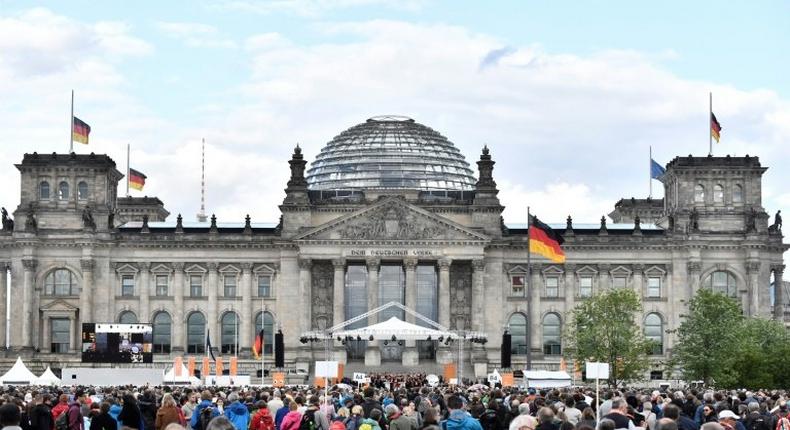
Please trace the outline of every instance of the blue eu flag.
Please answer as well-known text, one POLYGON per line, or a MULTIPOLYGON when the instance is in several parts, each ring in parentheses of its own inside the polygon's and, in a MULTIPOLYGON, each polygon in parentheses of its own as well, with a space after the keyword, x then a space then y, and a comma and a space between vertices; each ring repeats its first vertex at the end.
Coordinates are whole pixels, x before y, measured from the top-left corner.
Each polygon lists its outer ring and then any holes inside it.
POLYGON ((651 158, 651 165, 650 170, 651 178, 660 180, 660 178, 666 171, 667 170, 663 167, 661 165, 651 158))

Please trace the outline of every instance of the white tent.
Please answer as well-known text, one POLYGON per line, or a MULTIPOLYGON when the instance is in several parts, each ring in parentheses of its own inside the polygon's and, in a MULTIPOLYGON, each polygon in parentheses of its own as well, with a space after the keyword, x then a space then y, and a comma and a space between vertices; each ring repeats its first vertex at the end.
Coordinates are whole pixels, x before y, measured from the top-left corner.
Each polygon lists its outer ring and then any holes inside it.
POLYGON ((571 376, 566 371, 547 371, 537 370, 529 371, 530 370, 524 372, 524 378, 529 388, 545 388, 566 387, 571 386, 572 382, 571 376))
POLYGON ((359 337, 363 340, 369 340, 370 336, 375 340, 392 340, 393 335, 398 340, 425 340, 430 336, 434 341, 440 338, 457 337, 455 333, 437 330, 420 326, 403 321, 398 318, 393 316, 389 320, 358 329, 345 330, 332 333, 333 337, 339 337, 344 338, 348 337, 355 338, 359 337))
POLYGON ((43 374, 34 380, 36 385, 60 385, 61 381, 52 371, 49 365, 43 374))
POLYGON ((29 385, 34 384, 37 378, 35 374, 34 374, 25 366, 20 357, 18 357, 15 363, 10 370, 0 377, 0 385, 29 385))
POLYGON ((201 380, 193 376, 191 378, 187 369, 182 363, 181 375, 176 377, 175 372, 175 367, 172 367, 164 374, 163 381, 164 384, 184 385, 201 385, 201 380))

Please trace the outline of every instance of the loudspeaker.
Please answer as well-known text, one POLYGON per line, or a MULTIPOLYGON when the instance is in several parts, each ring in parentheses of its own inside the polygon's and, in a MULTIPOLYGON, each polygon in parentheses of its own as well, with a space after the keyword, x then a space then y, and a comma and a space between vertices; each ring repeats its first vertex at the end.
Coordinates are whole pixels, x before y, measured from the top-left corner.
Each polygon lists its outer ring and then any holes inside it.
POLYGON ((275 335, 275 368, 284 368, 284 338, 282 332, 278 331, 275 335))
POLYGON ((511 368, 511 335, 508 333, 504 333, 502 337, 501 354, 501 368, 511 368))

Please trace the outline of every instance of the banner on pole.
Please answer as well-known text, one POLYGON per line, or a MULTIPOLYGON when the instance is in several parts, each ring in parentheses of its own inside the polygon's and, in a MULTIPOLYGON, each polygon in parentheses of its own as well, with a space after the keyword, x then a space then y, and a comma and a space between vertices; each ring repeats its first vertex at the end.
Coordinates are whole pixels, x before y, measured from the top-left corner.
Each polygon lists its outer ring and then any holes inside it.
POLYGON ((195 372, 195 358, 193 357, 189 357, 188 360, 188 373, 190 377, 193 377, 195 372))
POLYGON ((210 365, 209 358, 207 357, 203 357, 201 375, 204 379, 210 376, 210 365))
POLYGON ((355 372, 353 374, 353 381, 358 383, 362 383, 365 382, 366 376, 366 374, 365 373, 355 372))
POLYGON ((609 379, 610 367, 608 363, 598 362, 586 362, 585 370, 587 379, 609 379))
POLYGON ((456 364, 454 363, 448 363, 444 365, 444 380, 447 381, 456 377, 456 364))
POLYGON ((237 368, 238 364, 237 357, 236 358, 235 356, 230 358, 230 376, 236 376, 237 374, 237 368))
POLYGON ((175 377, 181 377, 182 375, 183 359, 181 356, 178 356, 174 358, 174 373, 175 377))
POLYGON ((217 357, 215 364, 216 375, 218 376, 222 376, 224 368, 223 367, 223 362, 222 357, 217 357))
POLYGON ((514 374, 511 372, 507 372, 509 373, 504 373, 501 375, 502 381, 501 383, 503 387, 510 387, 514 386, 514 374))
POLYGON ((338 374, 338 361, 315 361, 315 376, 318 378, 336 378, 338 374))

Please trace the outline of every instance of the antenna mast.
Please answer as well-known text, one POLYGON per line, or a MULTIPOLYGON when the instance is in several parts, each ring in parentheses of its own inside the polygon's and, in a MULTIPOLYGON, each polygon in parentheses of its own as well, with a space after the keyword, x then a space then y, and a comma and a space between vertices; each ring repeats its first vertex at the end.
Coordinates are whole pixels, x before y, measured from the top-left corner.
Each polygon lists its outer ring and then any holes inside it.
POLYGON ((205 213, 205 140, 203 137, 202 142, 201 170, 201 204, 199 213, 197 215, 197 221, 202 223, 207 221, 207 217, 205 213))

